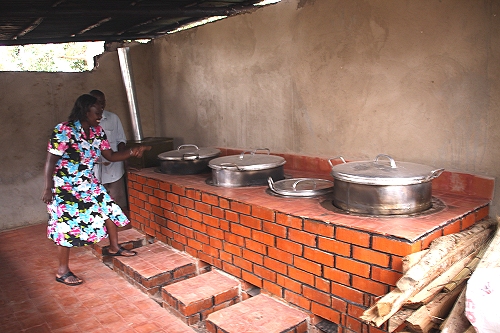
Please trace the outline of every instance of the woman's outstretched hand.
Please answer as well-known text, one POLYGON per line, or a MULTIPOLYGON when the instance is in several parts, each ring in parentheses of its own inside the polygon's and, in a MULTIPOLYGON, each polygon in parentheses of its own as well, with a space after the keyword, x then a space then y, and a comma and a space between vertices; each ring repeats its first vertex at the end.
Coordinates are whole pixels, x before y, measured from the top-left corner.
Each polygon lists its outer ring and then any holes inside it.
POLYGON ((141 158, 144 152, 144 151, 151 150, 151 146, 135 146, 137 147, 130 148, 130 155, 136 157, 141 158))

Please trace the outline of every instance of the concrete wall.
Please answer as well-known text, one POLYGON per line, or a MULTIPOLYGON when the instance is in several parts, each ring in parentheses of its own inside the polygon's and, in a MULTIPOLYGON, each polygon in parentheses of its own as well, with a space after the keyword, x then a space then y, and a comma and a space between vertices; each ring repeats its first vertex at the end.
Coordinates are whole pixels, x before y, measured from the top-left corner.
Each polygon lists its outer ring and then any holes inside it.
MULTIPOLYGON (((47 219, 46 207, 40 199, 44 184, 43 171, 46 155, 47 141, 54 126, 58 123, 66 120, 77 97, 94 89, 102 90, 107 96, 107 109, 120 115, 128 138, 133 139, 126 95, 122 79, 116 51, 104 54, 98 61, 99 65, 95 71, 83 73, 58 73, 0 72, 0 112, 2 119, 0 123, 0 151, 2 155, 0 162, 0 230, 38 223, 47 219)), ((132 64, 134 76, 138 81, 136 85, 138 104, 145 123, 143 130, 144 136, 154 136, 154 104, 152 96, 152 72, 148 60, 151 53, 148 45, 131 48, 131 58, 142 60, 132 64)))
MULTIPOLYGON (((242 148, 268 147, 275 152, 290 152, 331 157, 341 155, 350 160, 372 159, 379 153, 389 154, 397 160, 427 164, 448 169, 496 177, 500 176, 500 2, 469 0, 415 1, 339 0, 287 0, 254 12, 155 40, 154 46, 156 106, 162 123, 160 135, 171 136, 187 143, 242 148)), ((493 204, 492 214, 500 213, 500 201, 496 195, 493 204)))
MULTIPOLYGON (((285 0, 278 4, 183 32, 165 36, 149 44, 133 46, 131 55, 144 135, 175 137, 174 145, 182 143, 247 149, 265 147, 277 152, 330 157, 341 155, 350 160, 372 159, 379 153, 391 154, 396 160, 423 163, 458 171, 500 177, 500 109, 500 2, 496 0, 428 0, 422 1, 376 0, 285 0)), ((39 199, 42 188, 46 141, 53 126, 66 118, 77 96, 94 88, 103 90, 107 95, 108 109, 117 112, 123 120, 128 137, 132 138, 125 94, 115 51, 101 56, 98 69, 89 73, 0 73, 0 152, 0 230, 43 221, 47 218, 44 205, 39 199)), ((492 214, 500 213, 498 194, 493 201, 492 214)))

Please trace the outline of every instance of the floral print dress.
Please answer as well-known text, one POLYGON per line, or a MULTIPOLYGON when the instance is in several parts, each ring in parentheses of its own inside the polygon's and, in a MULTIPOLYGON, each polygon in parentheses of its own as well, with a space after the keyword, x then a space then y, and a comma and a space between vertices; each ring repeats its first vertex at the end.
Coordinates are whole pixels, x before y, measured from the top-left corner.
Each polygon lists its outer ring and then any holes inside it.
POLYGON ((103 150, 111 149, 109 143, 103 130, 100 126, 96 127, 90 127, 90 134, 88 139, 79 121, 60 123, 55 127, 48 144, 48 152, 61 157, 56 164, 54 173, 53 201, 47 205, 49 217, 47 236, 58 245, 68 247, 89 245, 97 242, 107 237, 105 225, 105 220, 110 219, 118 226, 124 226, 130 222, 120 208, 109 195, 94 175, 93 168, 103 150))

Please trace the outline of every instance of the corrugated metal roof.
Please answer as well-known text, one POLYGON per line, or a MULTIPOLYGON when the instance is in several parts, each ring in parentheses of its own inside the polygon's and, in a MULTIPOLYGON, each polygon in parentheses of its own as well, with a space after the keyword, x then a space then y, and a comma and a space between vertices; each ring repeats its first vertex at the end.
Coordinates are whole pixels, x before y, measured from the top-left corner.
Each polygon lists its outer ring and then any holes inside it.
POLYGON ((163 35, 184 25, 214 16, 231 16, 255 10, 254 4, 261 2, 261 0, 157 0, 116 1, 108 0, 1 0, 0 5, 0 45, 16 45, 92 41, 106 41, 106 42, 155 38, 163 35))

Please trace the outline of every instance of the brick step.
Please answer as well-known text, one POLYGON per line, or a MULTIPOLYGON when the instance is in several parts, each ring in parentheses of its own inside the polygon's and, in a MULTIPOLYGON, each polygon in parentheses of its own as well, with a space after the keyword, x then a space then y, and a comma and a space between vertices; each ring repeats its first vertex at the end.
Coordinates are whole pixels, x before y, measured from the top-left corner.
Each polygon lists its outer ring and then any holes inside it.
MULTIPOLYGON (((121 246, 129 250, 143 246, 148 244, 147 236, 140 232, 135 229, 125 229, 118 232, 118 241, 121 246)), ((107 265, 110 266, 112 265, 112 258, 109 254, 109 247, 110 243, 108 238, 106 238, 93 245, 92 250, 93 254, 107 265)))
POLYGON ((252 292, 243 289, 241 282, 225 273, 217 270, 206 271, 210 268, 185 252, 179 251, 159 241, 150 244, 146 236, 134 229, 119 231, 119 242, 123 247, 137 251, 139 255, 132 257, 108 256, 109 240, 106 239, 94 245, 93 251, 95 255, 112 266, 113 270, 132 284, 155 300, 196 332, 225 333, 243 333, 247 332, 258 333, 303 333, 308 332, 309 315, 269 296, 260 294, 252 297, 252 292), (243 302, 246 297, 251 297, 243 302))
POLYGON ((241 285, 239 281, 220 271, 215 270, 169 285, 163 287, 162 291, 163 307, 167 309, 188 325, 196 325, 205 320, 209 314, 232 305, 241 301, 241 285))
POLYGON ((205 325, 208 332, 213 333, 303 333, 308 332, 309 315, 304 312, 290 306, 276 299, 264 294, 258 295, 224 309, 219 310, 208 315, 205 325))
POLYGON ((161 304, 161 287, 198 275, 197 264, 197 260, 185 253, 177 250, 161 242, 155 242, 135 249, 139 254, 132 257, 127 257, 119 256, 113 257, 113 270, 130 282, 130 283, 138 288, 161 304))

